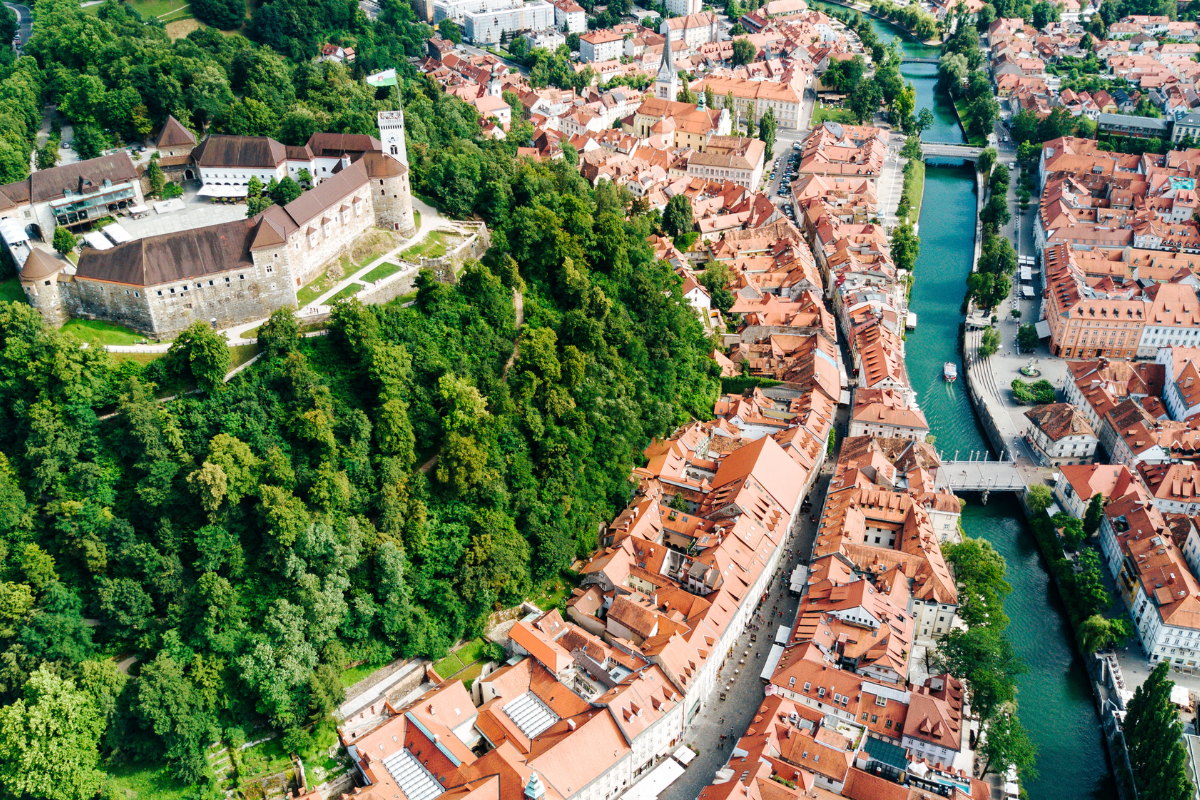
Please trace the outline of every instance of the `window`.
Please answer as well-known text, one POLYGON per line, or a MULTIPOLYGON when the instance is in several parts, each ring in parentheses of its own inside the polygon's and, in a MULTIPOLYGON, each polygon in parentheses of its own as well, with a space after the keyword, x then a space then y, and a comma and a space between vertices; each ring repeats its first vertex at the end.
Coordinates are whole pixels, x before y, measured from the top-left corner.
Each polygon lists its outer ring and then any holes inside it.
POLYGON ((272 274, 274 270, 273 271, 273 266, 267 266, 266 269, 266 273, 268 274, 272 274))
MULTIPOLYGON (((804 692, 809 692, 811 689, 811 682, 805 682, 804 686, 803 688, 804 692)), ((794 679, 792 679, 793 681, 794 683, 794 679)))
POLYGON ((213 286, 214 285, 214 281, 213 280, 209 280, 208 283, 209 286, 213 286))
POLYGON ((823 698, 825 697, 825 693, 826 691, 824 687, 819 687, 818 690, 818 696, 819 698, 823 698))
POLYGON ((157 290, 157 296, 162 296, 163 294, 162 290, 157 290))
POLYGON ((887 729, 891 729, 892 727, 892 721, 893 720, 889 719, 885 721, 885 728, 887 729))
POLYGON ((169 290, 170 294, 175 294, 175 288, 173 287, 172 286, 169 290))
POLYGON ((875 700, 875 704, 881 707, 885 707, 887 702, 886 698, 881 696, 877 696, 875 700))
MULTIPOLYGON (((873 714, 871 716, 871 723, 873 724, 877 723, 878 719, 877 715, 873 714)), ((866 714, 864 711, 864 716, 865 718, 866 714)))
POLYGON ((244 274, 239 274, 239 280, 245 280, 245 278, 244 274))
MULTIPOLYGON (((789 678, 789 688, 790 688, 794 687, 795 683, 795 679, 796 678, 793 677, 789 678)), ((806 685, 806 691, 807 689, 807 683, 806 685)))

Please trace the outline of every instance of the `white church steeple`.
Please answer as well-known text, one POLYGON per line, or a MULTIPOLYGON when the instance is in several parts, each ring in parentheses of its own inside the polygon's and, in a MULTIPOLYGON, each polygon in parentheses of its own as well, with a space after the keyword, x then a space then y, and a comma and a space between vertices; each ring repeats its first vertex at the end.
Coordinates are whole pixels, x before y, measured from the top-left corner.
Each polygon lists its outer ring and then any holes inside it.
POLYGON ((678 74, 674 64, 672 46, 672 32, 668 27, 660 68, 655 83, 655 97, 668 100, 675 101, 680 90, 680 84, 678 74))

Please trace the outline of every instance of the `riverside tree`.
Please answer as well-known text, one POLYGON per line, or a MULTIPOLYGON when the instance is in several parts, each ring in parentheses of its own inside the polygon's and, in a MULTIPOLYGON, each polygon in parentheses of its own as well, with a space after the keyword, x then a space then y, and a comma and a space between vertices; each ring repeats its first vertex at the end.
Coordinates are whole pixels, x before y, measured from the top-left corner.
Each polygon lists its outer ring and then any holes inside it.
POLYGON ((1183 730, 1170 694, 1175 684, 1168 677, 1169 663, 1163 660, 1136 690, 1128 706, 1124 726, 1126 746, 1138 795, 1163 800, 1185 800, 1192 797, 1193 788, 1187 773, 1187 757, 1182 742, 1183 730))

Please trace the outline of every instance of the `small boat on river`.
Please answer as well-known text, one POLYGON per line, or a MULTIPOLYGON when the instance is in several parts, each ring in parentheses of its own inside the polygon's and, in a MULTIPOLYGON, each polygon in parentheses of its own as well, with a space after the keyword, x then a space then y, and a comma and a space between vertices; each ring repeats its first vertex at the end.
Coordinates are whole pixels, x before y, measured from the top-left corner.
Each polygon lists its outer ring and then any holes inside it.
POLYGON ((957 377, 957 366, 952 362, 945 362, 943 368, 943 376, 945 381, 950 382, 956 381, 957 377))

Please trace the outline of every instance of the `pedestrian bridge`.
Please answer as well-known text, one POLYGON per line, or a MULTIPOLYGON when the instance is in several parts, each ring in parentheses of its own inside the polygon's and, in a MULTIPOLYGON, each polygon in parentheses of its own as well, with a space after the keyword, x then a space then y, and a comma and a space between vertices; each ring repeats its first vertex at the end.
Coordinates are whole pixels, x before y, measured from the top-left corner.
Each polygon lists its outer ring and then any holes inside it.
POLYGON ((1023 492, 1026 488, 1025 480, 1016 464, 1010 461, 951 461, 943 462, 940 472, 945 484, 953 491, 978 491, 986 493, 993 491, 1018 491, 1023 492))
POLYGON ((921 145, 923 154, 926 157, 944 157, 959 158, 967 160, 977 160, 983 148, 955 143, 932 142, 922 141, 921 145))
POLYGON ((939 58, 902 57, 901 62, 903 64, 912 64, 916 63, 923 64, 939 64, 939 58))

